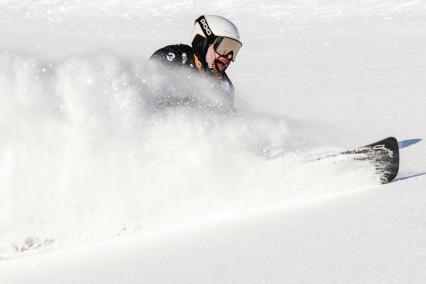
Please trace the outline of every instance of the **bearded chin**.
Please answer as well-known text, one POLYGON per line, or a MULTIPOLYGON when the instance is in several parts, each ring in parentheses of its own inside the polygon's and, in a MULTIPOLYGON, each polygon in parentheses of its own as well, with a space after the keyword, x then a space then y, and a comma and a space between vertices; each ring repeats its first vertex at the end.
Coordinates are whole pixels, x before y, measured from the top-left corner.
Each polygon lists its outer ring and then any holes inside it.
POLYGON ((217 71, 222 72, 224 72, 227 68, 228 66, 220 61, 219 60, 215 60, 215 64, 217 71))

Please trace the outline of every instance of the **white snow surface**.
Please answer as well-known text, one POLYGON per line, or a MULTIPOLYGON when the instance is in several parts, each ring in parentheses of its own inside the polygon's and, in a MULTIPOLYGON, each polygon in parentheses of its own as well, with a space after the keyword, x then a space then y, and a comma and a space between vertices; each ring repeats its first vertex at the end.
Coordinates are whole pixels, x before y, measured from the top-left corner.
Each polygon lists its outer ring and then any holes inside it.
POLYGON ((397 180, 381 186, 370 165, 344 158, 307 162, 311 158, 367 144, 388 136, 396 136, 400 141, 426 138, 426 2, 420 0, 320 1, 307 0, 271 1, 142 0, 116 1, 28 1, 0 1, 0 283, 339 283, 425 283, 426 276, 426 141, 401 149, 401 166, 397 180), (239 27, 243 46, 228 72, 236 88, 236 115, 204 108, 151 109, 152 91, 164 88, 171 79, 177 96, 196 92, 207 104, 219 102, 197 79, 189 86, 179 80, 192 75, 166 79, 147 60, 155 50, 168 44, 189 43, 193 22, 200 14, 218 14, 229 18, 239 27))

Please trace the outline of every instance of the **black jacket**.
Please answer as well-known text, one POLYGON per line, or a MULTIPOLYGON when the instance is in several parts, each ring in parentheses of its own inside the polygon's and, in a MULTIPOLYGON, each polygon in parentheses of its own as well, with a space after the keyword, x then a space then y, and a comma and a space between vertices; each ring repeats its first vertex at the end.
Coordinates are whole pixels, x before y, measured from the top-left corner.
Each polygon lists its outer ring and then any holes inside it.
POLYGON ((196 65, 194 52, 191 46, 183 44, 179 44, 173 45, 166 46, 154 52, 150 59, 156 61, 160 62, 166 65, 181 66, 197 71, 202 72, 208 75, 212 80, 212 86, 225 94, 233 105, 234 95, 234 86, 229 78, 226 73, 222 73, 219 77, 215 75, 212 71, 205 66, 205 64, 201 66, 199 71, 196 65))

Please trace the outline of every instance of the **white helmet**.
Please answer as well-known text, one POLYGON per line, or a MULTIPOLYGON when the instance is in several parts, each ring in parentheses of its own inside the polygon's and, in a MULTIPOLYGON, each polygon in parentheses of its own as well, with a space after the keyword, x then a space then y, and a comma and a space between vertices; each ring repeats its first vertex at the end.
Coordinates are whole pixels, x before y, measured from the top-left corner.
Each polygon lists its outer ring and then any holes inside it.
POLYGON ((202 15, 197 20, 196 18, 191 38, 193 50, 198 59, 202 60, 204 59, 208 48, 211 44, 215 44, 215 51, 222 55, 226 55, 232 52, 234 61, 238 52, 242 45, 237 27, 230 21, 223 17, 214 15, 202 15))

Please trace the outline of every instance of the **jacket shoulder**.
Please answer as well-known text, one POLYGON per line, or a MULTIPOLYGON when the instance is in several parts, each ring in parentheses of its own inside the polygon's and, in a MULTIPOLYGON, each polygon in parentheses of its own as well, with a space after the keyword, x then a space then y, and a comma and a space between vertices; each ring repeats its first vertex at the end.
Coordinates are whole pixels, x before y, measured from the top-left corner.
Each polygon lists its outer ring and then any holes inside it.
POLYGON ((153 60, 168 64, 184 64, 186 65, 193 64, 193 60, 194 55, 192 47, 188 45, 182 44, 178 44, 176 45, 169 45, 157 50, 151 55, 150 59, 153 60))

